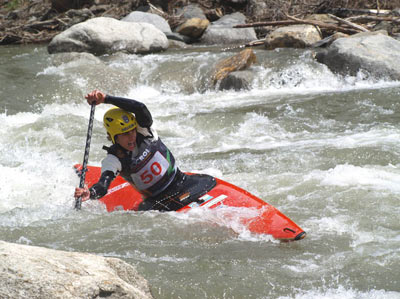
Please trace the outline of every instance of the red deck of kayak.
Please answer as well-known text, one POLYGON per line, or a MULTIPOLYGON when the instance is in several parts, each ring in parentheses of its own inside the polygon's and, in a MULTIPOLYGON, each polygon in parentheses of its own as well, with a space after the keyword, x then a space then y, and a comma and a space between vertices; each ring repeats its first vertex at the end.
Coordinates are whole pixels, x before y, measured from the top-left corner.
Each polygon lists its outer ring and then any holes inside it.
MULTIPOLYGON (((300 227, 274 207, 248 192, 236 186, 222 180, 216 179, 217 185, 211 190, 201 197, 205 202, 200 205, 193 203, 177 211, 182 212, 187 211, 193 208, 213 208, 225 206, 239 208, 248 208, 257 210, 256 216, 240 218, 242 223, 247 229, 253 233, 272 235, 275 239, 282 240, 298 240, 304 238, 306 234, 300 227)), ((111 184, 107 195, 100 199, 106 206, 107 211, 111 212, 115 210, 136 210, 142 201, 141 194, 126 182, 122 177, 118 176, 111 184)), ((86 173, 85 182, 89 187, 98 181, 101 171, 100 167, 88 166, 88 170, 86 173)), ((75 165, 75 168, 80 169, 81 165, 75 165)))

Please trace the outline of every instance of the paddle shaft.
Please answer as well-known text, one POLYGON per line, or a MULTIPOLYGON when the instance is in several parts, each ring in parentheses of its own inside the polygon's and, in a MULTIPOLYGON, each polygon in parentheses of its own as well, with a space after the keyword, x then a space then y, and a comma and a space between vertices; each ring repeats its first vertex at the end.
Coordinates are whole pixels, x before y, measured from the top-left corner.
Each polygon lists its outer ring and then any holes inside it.
MULTIPOLYGON (((87 135, 85 149, 82 167, 80 179, 79 188, 84 188, 86 172, 87 170, 87 166, 89 155, 91 139, 93 126, 95 108, 96 104, 95 102, 91 104, 91 108, 89 121, 87 135)), ((75 209, 80 210, 82 201, 81 197, 80 197, 76 199, 75 204, 75 209)))

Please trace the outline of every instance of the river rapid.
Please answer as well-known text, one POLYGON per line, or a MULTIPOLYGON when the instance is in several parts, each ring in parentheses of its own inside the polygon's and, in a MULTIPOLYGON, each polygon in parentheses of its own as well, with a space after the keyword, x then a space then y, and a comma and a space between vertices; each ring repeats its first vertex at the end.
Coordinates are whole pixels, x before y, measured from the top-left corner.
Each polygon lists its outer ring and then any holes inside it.
MULTIPOLYGON (((119 54, 100 57, 100 62, 84 59, 53 65, 45 46, 2 46, 0 50, 0 239, 5 241, 120 258, 136 267, 149 282, 154 298, 400 298, 400 83, 361 73, 354 77, 334 75, 324 66, 315 62, 311 51, 287 49, 270 51, 255 49, 258 62, 252 68, 256 75, 249 91, 216 91, 209 87, 214 63, 237 53, 219 48, 196 48, 143 56, 119 54), (80 182, 71 166, 82 163, 90 109, 83 96, 95 88, 110 94, 137 99, 145 103, 152 113, 158 133, 174 154, 181 170, 211 174, 246 189, 279 209, 307 232, 307 237, 301 241, 280 243, 268 236, 251 234, 234 219, 226 219, 222 210, 195 210, 187 214, 150 212, 107 212, 100 202, 92 201, 83 203, 81 211, 74 211, 73 190, 80 182)), ((101 118, 110 105, 99 105, 96 110, 89 164, 99 166, 105 153, 101 146, 108 145, 101 118)))

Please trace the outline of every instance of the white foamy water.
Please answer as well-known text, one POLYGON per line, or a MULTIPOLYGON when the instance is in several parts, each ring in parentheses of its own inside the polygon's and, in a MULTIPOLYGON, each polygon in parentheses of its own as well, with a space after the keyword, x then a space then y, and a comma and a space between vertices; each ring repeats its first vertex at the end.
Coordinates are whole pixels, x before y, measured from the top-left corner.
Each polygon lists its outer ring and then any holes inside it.
MULTIPOLYGON (((150 280, 155 298, 365 298, 400 298, 400 223, 399 219, 400 167, 400 83, 368 77, 361 72, 356 77, 340 77, 314 61, 310 52, 285 50, 273 51, 256 50, 258 63, 252 68, 256 75, 250 91, 217 91, 210 88, 211 65, 233 54, 213 49, 163 53, 145 56, 122 54, 100 57, 99 61, 83 59, 54 65, 43 47, 11 47, 1 50, 0 61, 4 67, 0 75, 0 143, 0 239, 11 242, 118 257, 138 267, 139 272, 150 280), (134 98, 144 102, 153 114, 155 127, 163 140, 170 148, 182 170, 211 174, 246 189, 279 209, 307 232, 306 239, 292 243, 278 243, 270 237, 251 234, 241 223, 240 218, 256 212, 248 209, 193 210, 188 213, 128 212, 107 213, 99 201, 84 203, 80 212, 73 211, 73 190, 80 182, 71 166, 82 162, 90 108, 82 97, 96 87, 110 94, 134 98)), ((108 144, 101 119, 109 105, 99 105, 96 110, 89 164, 99 166, 105 153, 100 147, 108 144)))

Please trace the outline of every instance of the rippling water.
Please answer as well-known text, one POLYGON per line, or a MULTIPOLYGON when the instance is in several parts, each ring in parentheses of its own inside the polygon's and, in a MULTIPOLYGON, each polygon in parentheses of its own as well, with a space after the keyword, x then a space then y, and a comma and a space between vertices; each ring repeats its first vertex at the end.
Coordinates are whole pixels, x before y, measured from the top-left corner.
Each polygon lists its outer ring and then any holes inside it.
MULTIPOLYGON (((361 73, 355 77, 342 77, 331 73, 326 67, 315 62, 311 51, 283 50, 269 51, 255 50, 258 61, 252 68, 256 75, 250 91, 215 91, 209 88, 212 66, 218 61, 235 53, 214 48, 182 50, 144 56, 121 54, 101 57, 98 63, 84 59, 55 65, 43 46, 0 47, 0 50, 0 208, 0 240, 70 251, 88 252, 120 258, 135 266, 150 283, 155 298, 400 298, 400 100, 400 83, 367 76, 361 73), (79 181, 71 166, 82 161, 90 108, 82 97, 95 87, 111 94, 135 98, 147 104, 155 119, 155 127, 173 152, 182 170, 212 174, 248 190, 276 207, 307 231, 307 238, 298 242, 280 243, 267 236, 252 235, 234 219, 227 220, 221 210, 195 211, 188 214, 148 212, 141 213, 125 212, 107 213, 99 202, 84 203, 81 212, 74 211, 72 194, 79 181)), ((97 107, 89 163, 98 166, 105 152, 100 148, 107 143, 101 117, 109 107, 103 104, 97 107)))

